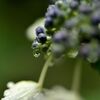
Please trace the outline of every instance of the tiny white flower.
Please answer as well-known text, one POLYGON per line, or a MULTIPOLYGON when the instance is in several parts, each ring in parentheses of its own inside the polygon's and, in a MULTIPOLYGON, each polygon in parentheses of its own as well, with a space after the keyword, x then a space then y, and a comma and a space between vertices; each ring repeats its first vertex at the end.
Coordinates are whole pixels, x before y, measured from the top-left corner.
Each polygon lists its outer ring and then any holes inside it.
POLYGON ((32 81, 22 81, 15 84, 13 83, 8 83, 8 88, 9 89, 5 90, 4 94, 4 98, 0 99, 3 100, 38 100, 40 99, 35 99, 40 93, 40 89, 38 83, 36 83, 32 81))

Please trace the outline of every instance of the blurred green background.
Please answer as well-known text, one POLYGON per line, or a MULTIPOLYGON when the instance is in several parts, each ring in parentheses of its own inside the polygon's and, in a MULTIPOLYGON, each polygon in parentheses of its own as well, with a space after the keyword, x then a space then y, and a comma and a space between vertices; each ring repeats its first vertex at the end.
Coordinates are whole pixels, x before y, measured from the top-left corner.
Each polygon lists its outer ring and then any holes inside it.
MULTIPOLYGON (((7 88, 6 87, 7 82, 11 81, 18 82, 16 81, 27 80, 32 80, 37 81, 42 68, 42 66, 44 62, 43 56, 39 56, 41 57, 35 59, 32 54, 31 43, 31 42, 27 40, 26 35, 26 30, 28 27, 30 25, 37 19, 41 17, 45 14, 47 6, 49 5, 49 1, 47 0, 21 0, 0 0, 0 99, 3 95, 3 91, 7 88)), ((72 80, 72 76, 75 62, 72 60, 66 60, 66 58, 63 60, 61 60, 56 63, 53 67, 49 69, 45 82, 45 87, 49 88, 55 85, 61 85, 67 87, 65 88, 70 88, 72 80)), ((86 63, 83 67, 81 82, 81 95, 87 99, 85 100, 100 100, 100 82, 99 73, 89 67, 86 63)))

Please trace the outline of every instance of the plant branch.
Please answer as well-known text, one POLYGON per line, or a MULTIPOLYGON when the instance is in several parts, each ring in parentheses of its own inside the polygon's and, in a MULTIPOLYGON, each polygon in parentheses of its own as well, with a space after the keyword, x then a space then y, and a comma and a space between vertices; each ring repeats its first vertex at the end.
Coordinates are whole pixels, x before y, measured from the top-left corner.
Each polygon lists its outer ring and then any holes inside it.
POLYGON ((72 92, 73 91, 76 93, 78 93, 80 88, 80 81, 81 77, 82 65, 82 59, 78 59, 76 64, 73 76, 72 88, 72 92))
POLYGON ((47 71, 52 59, 52 56, 49 56, 49 57, 45 63, 43 67, 42 71, 40 75, 39 82, 40 87, 42 90, 43 85, 46 75, 47 71))

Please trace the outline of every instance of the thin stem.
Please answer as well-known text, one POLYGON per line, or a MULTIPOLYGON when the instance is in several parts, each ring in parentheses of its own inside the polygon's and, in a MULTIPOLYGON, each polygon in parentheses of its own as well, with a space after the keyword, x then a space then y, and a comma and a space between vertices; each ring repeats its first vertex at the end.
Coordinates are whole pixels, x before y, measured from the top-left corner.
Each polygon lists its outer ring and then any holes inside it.
POLYGON ((76 93, 78 93, 80 88, 80 81, 81 77, 82 65, 82 59, 78 59, 76 64, 73 76, 72 90, 73 91, 76 93))
POLYGON ((39 82, 40 87, 42 90, 43 85, 46 75, 49 65, 52 59, 52 55, 51 57, 50 55, 43 67, 42 71, 40 75, 39 82))

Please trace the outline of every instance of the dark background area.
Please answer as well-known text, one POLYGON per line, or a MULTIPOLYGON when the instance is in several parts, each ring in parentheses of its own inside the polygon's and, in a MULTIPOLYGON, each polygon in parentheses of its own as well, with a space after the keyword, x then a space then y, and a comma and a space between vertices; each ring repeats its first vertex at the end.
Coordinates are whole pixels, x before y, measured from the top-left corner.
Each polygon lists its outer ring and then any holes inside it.
MULTIPOLYGON (((7 82, 11 81, 18 82, 16 81, 27 80, 32 80, 37 81, 42 68, 42 66, 44 62, 43 56, 41 56, 38 58, 34 58, 32 54, 31 43, 31 42, 27 40, 26 35, 26 30, 28 27, 30 25, 37 19, 44 16, 45 13, 48 5, 49 5, 49 1, 47 0, 23 0, 25 1, 17 0, 0 0, 0 97, 2 97, 3 93, 3 92, 6 88, 6 86, 7 82)), ((56 63, 55 66, 49 69, 45 82, 45 87, 49 88, 55 85, 61 85, 67 87, 65 88, 70 88, 72 80, 72 76, 74 68, 75 62, 72 60, 65 58, 64 60, 61 60, 56 63)), ((100 77, 99 73, 92 69, 88 64, 84 64, 83 67, 81 82, 81 95, 89 100, 100 100, 100 95, 99 97, 100 91, 100 77)))

